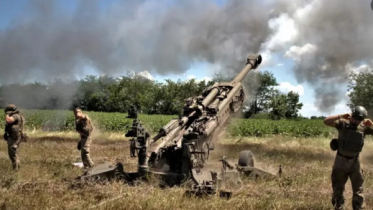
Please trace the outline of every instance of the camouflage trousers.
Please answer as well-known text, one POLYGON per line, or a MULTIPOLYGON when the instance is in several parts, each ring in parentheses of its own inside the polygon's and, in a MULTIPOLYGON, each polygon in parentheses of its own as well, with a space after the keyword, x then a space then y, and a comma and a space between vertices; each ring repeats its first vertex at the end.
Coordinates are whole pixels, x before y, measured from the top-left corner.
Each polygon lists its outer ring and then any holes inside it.
POLYGON ((88 137, 81 137, 81 156, 83 164, 84 164, 84 168, 88 168, 93 167, 94 163, 92 161, 90 157, 90 147, 92 142, 92 138, 88 137))
POLYGON ((20 138, 16 140, 14 140, 10 138, 9 137, 7 141, 8 149, 8 154, 10 159, 12 163, 12 166, 14 170, 19 170, 20 166, 20 163, 19 158, 17 152, 18 149, 20 144, 21 140, 20 138))
POLYGON ((331 176, 332 182, 333 193, 332 198, 332 203, 335 209, 344 209, 344 205, 345 199, 343 194, 345 189, 345 185, 347 182, 348 178, 350 179, 353 193, 352 200, 352 204, 353 210, 365 209, 364 199, 363 192, 363 187, 364 179, 362 170, 360 164, 359 157, 351 158, 353 159, 348 159, 337 154, 335 160, 331 176))

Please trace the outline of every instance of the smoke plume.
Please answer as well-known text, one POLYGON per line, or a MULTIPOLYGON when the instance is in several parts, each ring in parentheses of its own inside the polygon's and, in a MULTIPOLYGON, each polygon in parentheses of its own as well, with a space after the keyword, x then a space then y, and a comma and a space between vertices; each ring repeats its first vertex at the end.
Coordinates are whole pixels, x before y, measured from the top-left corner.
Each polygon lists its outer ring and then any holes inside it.
POLYGON ((294 21, 297 32, 297 36, 293 43, 294 46, 290 47, 285 54, 285 57, 291 57, 295 62, 294 73, 298 82, 303 82, 307 83, 314 89, 316 96, 316 104, 321 111, 331 111, 337 103, 343 100, 346 92, 345 85, 349 75, 354 69, 350 67, 354 65, 356 69, 363 64, 372 65, 373 49, 370 45, 373 40, 373 21, 372 23, 373 12, 369 6, 371 2, 365 1, 358 1, 338 0, 326 1, 316 0, 306 4, 302 1, 282 1, 282 8, 288 12, 294 21))
POLYGON ((298 0, 264 1, 227 1, 220 5, 212 0, 201 1, 193 0, 172 1, 168 0, 128 1, 112 3, 104 7, 100 1, 79 1, 73 10, 60 10, 60 1, 39 0, 30 2, 21 15, 13 19, 9 27, 0 30, 0 83, 34 81, 48 81, 55 78, 76 78, 87 73, 84 67, 88 66, 100 74, 121 74, 129 70, 140 71, 148 70, 153 73, 164 75, 186 71, 195 62, 202 61, 220 65, 227 74, 241 70, 248 54, 262 52, 264 58, 262 66, 270 67, 273 53, 279 53, 295 61, 293 72, 299 83, 307 83, 314 89, 316 96, 316 105, 323 111, 331 110, 345 95, 345 90, 340 88, 345 83, 352 66, 357 67, 363 63, 370 64, 373 52, 370 44, 373 38, 372 12, 369 1, 334 0, 326 1, 317 0, 311 1, 298 0))
MULTIPOLYGON (((269 18, 267 7, 258 1, 252 2, 235 1, 219 6, 213 1, 207 1, 185 0, 176 2, 152 0, 146 1, 129 1, 114 3, 103 9, 98 1, 79 1, 74 10, 70 11, 61 11, 59 1, 36 0, 29 3, 25 8, 21 16, 15 18, 8 27, 0 30, 0 83, 4 84, 37 81, 50 81, 56 78, 63 79, 72 79, 81 77, 86 74, 85 67, 90 67, 100 74, 123 74, 129 70, 141 71, 146 70, 163 75, 178 72, 185 72, 195 61, 206 61, 212 63, 221 63, 225 69, 241 69, 245 61, 247 54, 257 52, 269 32, 267 25, 269 18)), ((2 90, 3 97, 14 101, 13 97, 18 97, 16 101, 22 101, 34 103, 36 107, 44 107, 44 103, 51 101, 49 96, 37 102, 28 99, 31 94, 14 93, 9 90, 2 90)), ((53 98, 63 93, 61 97, 53 100, 68 101, 68 96, 72 96, 77 89, 71 88, 52 92, 53 98)))
POLYGON ((80 1, 73 13, 66 13, 59 11, 57 1, 38 0, 32 1, 25 13, 13 21, 11 26, 0 31, 0 62, 1 82, 24 82, 25 79, 46 80, 57 78, 70 78, 84 73, 84 66, 88 65, 100 73, 110 74, 121 73, 129 69, 137 71, 150 70, 159 74, 165 75, 171 72, 182 72, 189 68, 194 61, 221 62, 227 67, 234 69, 242 67, 248 53, 258 52, 261 44, 266 38, 268 31, 267 23, 269 19, 268 12, 263 4, 258 1, 250 2, 236 1, 230 2, 223 6, 219 6, 211 1, 184 0, 176 3, 172 1, 127 1, 113 4, 103 11, 97 1, 80 1))

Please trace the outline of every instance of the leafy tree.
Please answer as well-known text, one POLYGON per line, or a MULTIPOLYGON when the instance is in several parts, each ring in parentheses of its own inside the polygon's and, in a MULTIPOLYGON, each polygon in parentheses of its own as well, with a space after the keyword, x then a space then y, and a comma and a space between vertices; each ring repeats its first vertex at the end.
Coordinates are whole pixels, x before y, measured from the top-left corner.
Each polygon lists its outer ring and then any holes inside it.
POLYGON ((299 94, 295 92, 291 91, 287 94, 286 99, 286 104, 287 106, 285 114, 285 118, 289 119, 296 118, 299 116, 298 113, 301 108, 302 108, 303 104, 301 103, 299 103, 299 94))
POLYGON ((183 102, 179 100, 178 95, 180 93, 181 87, 180 81, 176 82, 175 82, 171 80, 166 80, 166 84, 164 85, 159 86, 159 87, 155 92, 153 100, 150 111, 150 114, 174 114, 174 113, 179 111, 177 107, 181 107, 183 102))
MULTIPOLYGON (((263 72, 261 72, 257 75, 256 79, 258 82, 258 86, 257 88, 253 87, 250 89, 252 89, 251 94, 253 94, 253 99, 250 105, 250 107, 245 113, 245 117, 248 118, 255 114, 265 111, 271 101, 272 95, 275 91, 274 87, 278 85, 276 79, 273 74, 267 71, 263 72)), ((249 84, 253 84, 252 82, 249 84)), ((254 77, 249 77, 252 78, 254 77)))
POLYGON ((112 103, 116 104, 118 111, 123 112, 127 112, 131 104, 137 107, 138 111, 148 113, 154 98, 154 93, 158 87, 155 82, 144 77, 138 76, 133 77, 123 76, 119 81, 111 90, 111 99, 112 103))
POLYGON ((179 81, 175 82, 171 80, 166 80, 166 84, 159 84, 156 89, 153 90, 154 94, 153 101, 150 103, 151 107, 149 111, 150 114, 181 114, 182 109, 184 105, 184 100, 187 98, 200 95, 204 89, 213 84, 212 80, 208 82, 203 81, 197 82, 193 79, 183 82, 179 81))
POLYGON ((322 120, 326 118, 325 116, 311 116, 310 119, 313 120, 322 120))
POLYGON ((276 90, 277 91, 274 91, 271 99, 269 105, 268 103, 268 108, 271 109, 270 112, 270 118, 276 120, 283 119, 281 118, 293 119, 297 118, 299 110, 302 108, 303 104, 299 102, 299 94, 297 93, 292 92, 292 91, 287 94, 283 94, 276 90))
POLYGON ((370 71, 366 71, 358 73, 352 73, 349 78, 349 83, 348 87, 349 95, 349 100, 348 105, 352 108, 358 105, 360 105, 366 108, 369 112, 373 110, 373 72, 371 69, 370 71))
MULTIPOLYGON (((214 84, 214 82, 230 81, 234 78, 230 75, 219 73, 214 75, 214 79, 208 82, 204 81, 189 80, 185 81, 176 81, 168 80, 164 83, 160 83, 143 77, 130 74, 115 78, 107 75, 103 76, 95 76, 91 75, 81 80, 70 80, 64 81, 57 79, 47 84, 39 83, 38 82, 25 84, 4 84, 0 85, 0 97, 5 101, 17 104, 20 107, 26 109, 68 109, 77 106, 90 111, 113 112, 127 112, 131 104, 136 106, 140 112, 148 114, 180 114, 186 98, 200 95, 204 89, 214 84)), ((283 104, 285 99, 288 109, 282 114, 276 115, 291 118, 297 116, 297 112, 298 106, 292 104, 300 98, 296 95, 288 95, 283 99, 275 94, 274 86, 278 84, 271 73, 267 72, 252 72, 244 79, 243 84, 247 98, 246 103, 248 108, 247 112, 247 116, 255 115, 255 118, 268 118, 268 110, 272 110, 278 112, 282 110, 276 104, 283 104), (273 95, 276 95, 276 99, 271 100, 273 95), (271 104, 276 107, 273 110, 271 104)))
POLYGON ((108 76, 103 76, 99 77, 95 76, 87 76, 85 80, 81 81, 79 88, 77 92, 78 96, 77 95, 76 100, 80 101, 75 105, 82 107, 87 110, 92 111, 96 111, 109 112, 114 111, 112 107, 113 105, 109 103, 110 91, 110 87, 116 84, 115 78, 108 76))

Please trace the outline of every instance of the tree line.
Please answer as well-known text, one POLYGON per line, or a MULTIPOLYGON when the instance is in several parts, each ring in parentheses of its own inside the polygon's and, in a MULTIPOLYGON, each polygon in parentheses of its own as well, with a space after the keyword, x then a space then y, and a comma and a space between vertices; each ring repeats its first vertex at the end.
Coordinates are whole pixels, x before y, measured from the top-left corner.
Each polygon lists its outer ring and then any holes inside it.
POLYGON ((369 69, 361 72, 352 72, 349 77, 348 92, 348 94, 349 100, 347 105, 351 108, 352 108, 358 105, 365 107, 367 109, 369 118, 372 118, 373 108, 373 69, 369 69))
MULTIPOLYGON (((0 87, 0 99, 3 107, 8 103, 13 103, 23 109, 47 109, 51 110, 60 109, 72 109, 75 107, 80 107, 87 111, 106 112, 127 112, 131 105, 135 105, 140 112, 146 114, 154 114, 177 115, 181 113, 185 98, 200 95, 204 89, 212 85, 216 82, 229 81, 233 78, 226 77, 222 72, 214 75, 212 81, 198 81, 194 79, 183 81, 178 81, 166 80, 163 83, 158 81, 148 79, 142 76, 129 74, 119 77, 90 75, 83 79, 79 80, 65 80, 57 79, 47 84, 38 82, 23 84, 2 84, 0 87)), ((247 97, 243 115, 247 118, 291 119, 300 117, 298 113, 303 105, 299 101, 299 94, 292 92, 284 94, 274 88, 278 83, 272 73, 266 71, 253 73, 248 77, 248 81, 243 82, 247 97)))

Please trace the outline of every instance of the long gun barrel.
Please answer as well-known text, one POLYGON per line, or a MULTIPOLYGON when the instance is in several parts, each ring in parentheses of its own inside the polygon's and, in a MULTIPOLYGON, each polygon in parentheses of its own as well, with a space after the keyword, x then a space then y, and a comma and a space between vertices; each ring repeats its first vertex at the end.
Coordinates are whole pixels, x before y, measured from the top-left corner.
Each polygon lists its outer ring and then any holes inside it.
POLYGON ((242 82, 243 79, 251 69, 256 69, 262 61, 262 59, 261 55, 250 55, 249 57, 248 55, 247 61, 245 66, 238 75, 234 78, 232 82, 242 82))
MULTIPOLYGON (((256 69, 262 61, 262 59, 261 55, 250 55, 249 57, 248 55, 247 61, 245 66, 237 76, 231 81, 232 85, 236 85, 236 83, 238 83, 242 81, 247 74, 251 69, 256 69)), ((213 99, 218 95, 219 91, 218 87, 211 90, 211 91, 205 98, 202 103, 202 104, 205 108, 208 104, 210 104, 213 99)), ((213 85, 215 86, 219 85, 217 84, 213 85)))
MULTIPOLYGON (((215 83, 212 87, 207 88, 201 95, 191 99, 192 98, 187 99, 184 108, 184 113, 182 117, 173 120, 160 129, 158 133, 150 142, 151 145, 162 138, 162 142, 157 145, 153 145, 151 151, 153 158, 160 154, 169 146, 173 145, 177 147, 181 146, 183 140, 188 140, 208 138, 215 135, 216 131, 221 130, 216 128, 225 125, 232 113, 237 112, 242 106, 244 99, 244 94, 242 84, 243 80, 250 70, 255 69, 261 64, 262 60, 261 55, 249 55, 244 67, 236 76, 232 81, 228 82, 215 83)), ((155 159, 149 160, 154 161, 155 159)))

